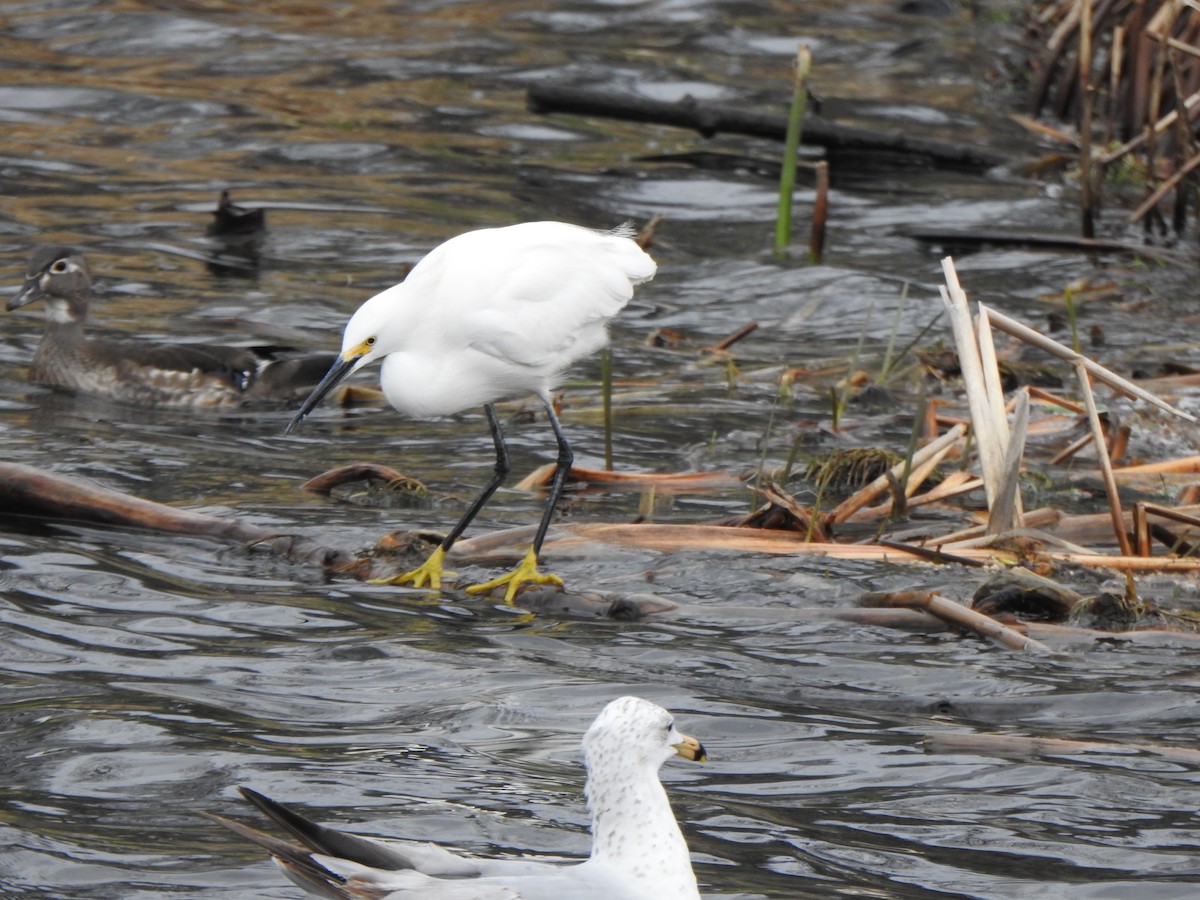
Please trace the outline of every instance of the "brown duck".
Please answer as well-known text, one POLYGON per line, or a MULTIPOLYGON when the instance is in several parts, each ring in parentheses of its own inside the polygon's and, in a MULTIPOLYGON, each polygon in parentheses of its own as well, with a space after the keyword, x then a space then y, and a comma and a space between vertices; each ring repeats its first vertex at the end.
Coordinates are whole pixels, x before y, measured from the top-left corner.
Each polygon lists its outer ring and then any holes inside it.
POLYGON ((62 246, 36 247, 29 258, 24 286, 6 305, 9 312, 41 299, 45 307, 46 326, 28 375, 32 382, 145 406, 168 407, 225 407, 248 404, 282 404, 302 399, 319 381, 336 357, 331 353, 277 358, 271 349, 245 348, 205 344, 164 344, 88 337, 85 332, 92 289, 90 273, 82 252, 62 246))

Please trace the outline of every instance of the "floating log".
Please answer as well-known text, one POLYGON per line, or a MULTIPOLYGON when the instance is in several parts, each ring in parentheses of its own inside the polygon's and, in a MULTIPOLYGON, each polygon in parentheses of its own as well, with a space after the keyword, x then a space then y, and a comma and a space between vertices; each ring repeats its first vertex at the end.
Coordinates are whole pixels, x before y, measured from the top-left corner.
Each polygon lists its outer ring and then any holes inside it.
POLYGON ((865 593, 860 599, 860 604, 867 606, 905 607, 923 609, 948 622, 968 629, 1012 649, 1051 655, 1056 652, 1043 643, 1018 632, 995 619, 940 596, 931 591, 912 591, 882 592, 865 593))
MULTIPOLYGON (((677 552, 683 550, 712 550, 853 559, 883 562, 917 562, 916 550, 905 547, 868 544, 805 543, 803 535, 792 531, 733 528, 725 526, 651 523, 636 524, 563 523, 553 526, 544 546, 545 553, 569 552, 583 546, 601 544, 663 552, 677 552)), ((460 562, 497 563, 518 560, 527 552, 534 526, 523 526, 459 540, 447 558, 460 562)), ((1011 564, 1017 560, 1015 554, 1001 550, 963 550, 961 558, 1011 564)))
POLYGON ((928 732, 921 737, 925 751, 935 753, 967 753, 1022 758, 1043 758, 1093 755, 1150 757, 1193 767, 1200 766, 1200 750, 1189 747, 1075 740, 1002 734, 947 732, 928 732))
POLYGON ((1016 247, 1084 253, 1112 253, 1142 257, 1175 264, 1194 261, 1196 255, 1151 246, 1144 244, 1111 239, 1075 237, 1069 235, 1032 232, 1017 232, 988 229, 955 230, 939 226, 908 226, 897 232, 902 235, 924 243, 936 244, 947 250, 979 248, 985 246, 1016 247))
MULTIPOLYGON (((742 480, 730 472, 670 473, 631 473, 572 466, 567 476, 567 483, 600 486, 610 489, 639 490, 653 489, 661 492, 678 493, 725 489, 741 486, 742 480)), ((514 486, 519 490, 530 491, 547 486, 554 475, 556 464, 550 463, 539 467, 514 486)))
MULTIPOLYGON (((787 129, 786 114, 748 109, 744 106, 702 102, 689 96, 674 102, 657 100, 594 88, 538 84, 528 88, 527 101, 530 111, 541 114, 564 113, 652 123, 691 129, 708 138, 718 133, 732 133, 784 141, 787 129)), ((872 154, 904 157, 916 164, 980 173, 1007 163, 1008 157, 973 145, 953 143, 892 131, 868 129, 834 123, 810 114, 805 118, 802 143, 823 147, 836 168, 837 156, 872 154)))
POLYGON ((105 488, 85 480, 15 463, 0 463, 0 506, 10 515, 24 515, 45 519, 91 523, 117 527, 136 528, 160 533, 185 534, 271 547, 284 556, 318 563, 328 568, 341 570, 354 564, 356 558, 346 551, 322 546, 260 527, 235 518, 221 518, 164 505, 105 488))

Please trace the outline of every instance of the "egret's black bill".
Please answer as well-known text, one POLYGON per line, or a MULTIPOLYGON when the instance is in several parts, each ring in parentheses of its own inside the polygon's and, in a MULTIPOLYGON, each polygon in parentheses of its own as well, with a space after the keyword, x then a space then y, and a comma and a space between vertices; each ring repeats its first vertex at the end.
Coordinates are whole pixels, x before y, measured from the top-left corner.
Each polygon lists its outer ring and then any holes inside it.
POLYGON ((307 416, 336 386, 354 367, 359 357, 344 358, 339 356, 321 381, 302 404, 298 412, 285 428, 284 435, 289 434, 298 427, 307 416))

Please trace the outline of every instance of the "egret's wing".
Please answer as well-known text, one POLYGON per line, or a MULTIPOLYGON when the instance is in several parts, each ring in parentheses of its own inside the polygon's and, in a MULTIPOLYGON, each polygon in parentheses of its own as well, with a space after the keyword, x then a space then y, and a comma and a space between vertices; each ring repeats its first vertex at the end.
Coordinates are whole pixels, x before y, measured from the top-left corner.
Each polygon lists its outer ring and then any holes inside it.
POLYGON ((539 368, 561 369, 604 344, 604 324, 629 302, 635 285, 654 276, 655 262, 625 235, 597 232, 564 223, 543 222, 468 233, 443 244, 413 270, 408 280, 423 293, 430 292, 446 335, 481 352, 515 364, 539 368))

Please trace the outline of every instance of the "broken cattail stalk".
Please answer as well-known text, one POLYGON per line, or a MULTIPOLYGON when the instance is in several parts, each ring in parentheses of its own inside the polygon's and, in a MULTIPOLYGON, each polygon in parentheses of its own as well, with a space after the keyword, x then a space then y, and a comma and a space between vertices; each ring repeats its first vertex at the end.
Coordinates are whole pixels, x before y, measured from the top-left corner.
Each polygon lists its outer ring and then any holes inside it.
POLYGON ((657 226, 663 221, 664 217, 660 214, 656 214, 640 229, 634 239, 641 249, 647 250, 653 242, 657 226))
POLYGON ((756 330, 760 325, 756 322, 750 322, 743 326, 727 337, 705 348, 703 352, 716 353, 722 353, 728 350, 731 346, 756 330))
POLYGON ((1200 154, 1196 154, 1181 166, 1143 201, 1128 217, 1127 222, 1132 223, 1141 221, 1144 216, 1160 203, 1167 193, 1174 189, 1195 170, 1200 166, 1200 154))
MULTIPOLYGON (((1176 124, 1179 117, 1179 112, 1176 108, 1154 123, 1152 128, 1141 130, 1138 135, 1111 151, 1101 155, 1096 159, 1101 166, 1106 166, 1127 154, 1139 148, 1149 140, 1151 135, 1160 135, 1176 124)), ((1183 99, 1182 106, 1187 113, 1200 102, 1200 90, 1183 99)))
POLYGON ((1026 389, 1031 399, 1041 400, 1057 406, 1070 412, 1082 415, 1086 409, 1081 405, 1043 389, 1033 385, 1028 385, 1026 389))
POLYGON ((1072 457, 1094 441, 1093 436, 1089 433, 1077 439, 1054 455, 1050 460, 1050 465, 1057 465, 1072 457))
POLYGON ((810 264, 817 264, 822 261, 825 242, 826 228, 828 209, 829 165, 827 161, 822 160, 815 163, 815 172, 816 176, 814 205, 812 215, 808 260, 810 264))
POLYGON ((1117 556, 1098 554, 1061 553, 1048 551, 1044 554, 1049 560, 1095 568, 1106 568, 1118 571, 1167 572, 1200 572, 1200 559, 1192 558, 1168 557, 1117 556))
MULTIPOLYGON (((996 507, 1000 486, 1003 479, 1003 463, 1006 449, 1004 435, 1007 429, 1003 414, 1003 393, 993 400, 986 371, 981 342, 970 317, 967 298, 959 282, 952 258, 946 257, 941 262, 946 285, 941 288, 942 299, 950 317, 964 387, 971 416, 972 433, 978 449, 989 511, 996 507)), ((1011 521, 997 525, 1000 531, 1012 526, 1011 521)), ((995 360, 993 349, 988 356, 995 360)), ((1000 381, 996 378, 992 383, 998 386, 1000 381)))
POLYGON ((871 592, 860 597, 860 605, 872 606, 918 608, 923 609, 947 621, 968 629, 1012 649, 1054 655, 1055 651, 1045 644, 1022 634, 990 617, 929 591, 902 591, 898 592, 871 592))
POLYGON ((1172 406, 1153 394, 1084 356, 1017 321, 990 308, 988 313, 991 324, 1003 331, 1074 365, 1078 364, 1099 381, 1130 398, 1143 400, 1187 421, 1196 422, 1196 417, 1172 406))
POLYGON ((1188 474, 1200 472, 1200 455, 1156 462, 1125 466, 1116 470, 1116 474, 1123 475, 1166 474, 1188 474))
POLYGON ((988 533, 993 535, 1023 527, 1020 492, 1020 473, 1023 456, 1029 412, 1029 401, 1027 392, 1018 392, 1012 430, 1007 439, 1002 471, 1002 479, 997 492, 997 504, 989 511, 988 533))
POLYGON ((1103 428, 1097 409, 1087 370, 1082 364, 1076 363, 1076 370, 1081 389, 1088 412, 1088 417, 1103 480, 1105 485, 1110 514, 1113 520, 1114 531, 1122 555, 1129 556, 1133 554, 1128 532, 1125 527, 1116 481, 1114 477, 1103 428))
MULTIPOLYGON (((955 546, 984 537, 986 532, 985 525, 977 525, 932 539, 927 543, 937 546, 955 546)), ((1025 513, 1025 520, 1026 528, 1041 528, 1057 524, 1064 517, 1060 510, 1050 507, 1045 507, 1025 513)))
POLYGON ((1078 86, 1080 98, 1079 142, 1080 150, 1081 230, 1082 237, 1091 239, 1095 236, 1094 222, 1095 218, 1093 168, 1091 135, 1094 99, 1091 80, 1092 58, 1092 0, 1079 0, 1080 12, 1078 74, 1078 86))
MULTIPOLYGON (((980 478, 963 471, 957 471, 951 473, 937 485, 923 494, 912 496, 907 500, 906 505, 909 509, 919 506, 943 501, 950 498, 982 489, 983 483, 980 478)), ((870 521, 887 516, 891 513, 894 504, 890 501, 875 507, 866 507, 853 514, 848 520, 853 522, 870 521)))

